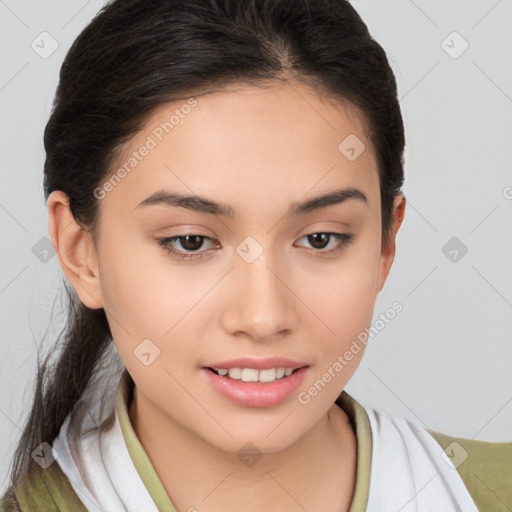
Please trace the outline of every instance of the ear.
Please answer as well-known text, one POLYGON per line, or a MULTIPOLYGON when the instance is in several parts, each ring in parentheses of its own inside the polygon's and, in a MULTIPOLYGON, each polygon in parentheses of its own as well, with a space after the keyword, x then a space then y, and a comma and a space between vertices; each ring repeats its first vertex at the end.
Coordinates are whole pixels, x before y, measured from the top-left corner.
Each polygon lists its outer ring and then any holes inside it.
POLYGON ((405 196, 401 193, 394 200, 392 217, 390 229, 389 240, 386 246, 382 246, 377 282, 377 291, 382 290, 391 268, 395 254, 395 242, 396 236, 404 218, 406 202, 405 196))
POLYGON ((49 221, 49 232, 53 246, 58 257, 62 270, 74 288, 83 304, 92 309, 97 309, 103 307, 103 298, 101 290, 97 253, 91 234, 85 231, 76 223, 70 210, 68 197, 63 191, 55 191, 50 194, 47 202, 49 221))

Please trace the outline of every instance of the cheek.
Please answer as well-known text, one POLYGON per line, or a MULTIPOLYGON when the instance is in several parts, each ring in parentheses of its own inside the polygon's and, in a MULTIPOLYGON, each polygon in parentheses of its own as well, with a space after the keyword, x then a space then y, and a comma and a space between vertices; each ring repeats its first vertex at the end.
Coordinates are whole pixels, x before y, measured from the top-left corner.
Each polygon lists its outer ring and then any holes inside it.
POLYGON ((297 397, 300 404, 307 406, 312 417, 318 417, 333 402, 355 373, 366 348, 367 330, 370 325, 377 295, 375 290, 378 262, 378 251, 366 245, 366 252, 357 251, 340 266, 337 272, 332 272, 330 280, 324 280, 322 287, 312 288, 315 292, 310 295, 310 303, 314 304, 314 311, 320 320, 314 319, 318 328, 311 329, 315 340, 317 357, 310 376, 301 388, 297 397))
POLYGON ((333 344, 339 344, 341 340, 346 340, 350 339, 371 322, 372 316, 377 295, 376 287, 379 263, 380 245, 376 244, 374 237, 369 236, 360 240, 352 247, 336 262, 325 266, 321 274, 311 275, 303 282, 302 295, 308 298, 306 302, 311 308, 314 314, 323 321, 322 329, 325 334, 324 339, 331 339, 333 344))
POLYGON ((201 299, 211 287, 211 279, 199 277, 184 266, 174 265, 168 259, 165 251, 148 243, 134 242, 123 246, 119 236, 104 244, 101 256, 101 279, 106 312, 117 349, 127 368, 138 372, 142 363, 137 357, 143 342, 149 347, 149 352, 158 353, 154 368, 161 365, 171 368, 176 366, 176 361, 185 362, 189 357, 192 361, 194 351, 193 340, 200 338, 194 334, 200 327, 197 316, 197 311, 201 310, 201 299), (188 343, 174 343, 175 339, 186 339, 188 343))
POLYGON ((147 336, 152 335, 162 337, 185 312, 184 298, 195 294, 192 287, 194 281, 186 280, 187 274, 172 264, 165 251, 147 240, 127 233, 123 236, 113 236, 103 244, 101 255, 101 278, 105 307, 115 319, 125 327, 127 332, 134 332, 147 336))

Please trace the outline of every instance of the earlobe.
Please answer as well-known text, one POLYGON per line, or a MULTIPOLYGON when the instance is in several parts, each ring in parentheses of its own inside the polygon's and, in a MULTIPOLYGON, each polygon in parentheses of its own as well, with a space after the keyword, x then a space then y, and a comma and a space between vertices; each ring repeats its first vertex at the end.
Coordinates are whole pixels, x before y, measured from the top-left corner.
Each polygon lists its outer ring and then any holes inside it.
POLYGON ((377 292, 381 291, 385 283, 391 269, 392 264, 394 260, 396 243, 396 235, 403 221, 405 213, 406 199, 404 195, 401 193, 395 197, 393 208, 393 212, 389 238, 388 245, 382 248, 377 282, 377 292))
POLYGON ((97 309, 103 307, 103 302, 96 250, 91 235, 80 227, 75 221, 69 207, 68 195, 61 191, 53 191, 47 200, 49 228, 49 234, 63 271, 75 290, 83 304, 92 309, 97 309))

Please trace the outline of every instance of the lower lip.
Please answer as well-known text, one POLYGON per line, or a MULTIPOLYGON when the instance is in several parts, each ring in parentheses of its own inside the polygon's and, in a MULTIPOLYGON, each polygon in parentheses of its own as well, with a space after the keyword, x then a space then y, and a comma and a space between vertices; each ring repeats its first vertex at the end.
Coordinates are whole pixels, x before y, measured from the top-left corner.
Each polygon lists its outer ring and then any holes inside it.
POLYGON ((300 385, 303 381, 307 373, 308 367, 302 367, 291 374, 290 376, 282 378, 272 382, 246 382, 221 376, 206 368, 202 368, 201 370, 212 386, 223 396, 235 403, 247 407, 270 407, 278 404, 290 396, 300 385))

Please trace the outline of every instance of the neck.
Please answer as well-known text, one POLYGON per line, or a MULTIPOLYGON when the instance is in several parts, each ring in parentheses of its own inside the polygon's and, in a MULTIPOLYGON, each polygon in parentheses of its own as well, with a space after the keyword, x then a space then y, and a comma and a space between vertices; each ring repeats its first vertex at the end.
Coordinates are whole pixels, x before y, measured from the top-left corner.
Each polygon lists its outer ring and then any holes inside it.
POLYGON ((348 416, 339 406, 333 404, 327 413, 307 433, 285 449, 243 461, 234 453, 223 451, 175 423, 153 407, 135 388, 129 413, 132 425, 165 489, 178 511, 198 510, 204 512, 242 508, 246 512, 260 510, 319 510, 337 512, 349 510, 354 491, 357 456, 357 441, 348 416))

